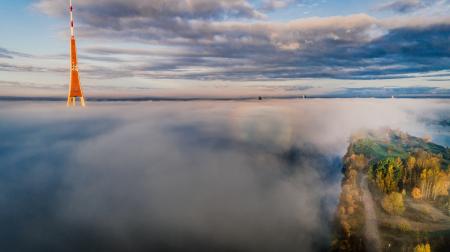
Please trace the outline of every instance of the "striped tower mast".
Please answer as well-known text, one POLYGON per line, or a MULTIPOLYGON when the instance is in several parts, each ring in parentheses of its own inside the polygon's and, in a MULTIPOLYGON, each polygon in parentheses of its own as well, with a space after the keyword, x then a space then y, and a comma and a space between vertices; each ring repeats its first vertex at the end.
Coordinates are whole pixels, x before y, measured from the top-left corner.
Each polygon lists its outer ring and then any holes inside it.
POLYGON ((73 9, 72 0, 70 0, 70 19, 71 43, 70 41, 71 46, 70 55, 71 59, 70 70, 70 83, 68 96, 67 103, 68 106, 76 106, 76 98, 79 98, 81 106, 84 107, 85 105, 85 101, 79 78, 79 74, 77 58, 76 42, 74 32, 74 26, 73 9))

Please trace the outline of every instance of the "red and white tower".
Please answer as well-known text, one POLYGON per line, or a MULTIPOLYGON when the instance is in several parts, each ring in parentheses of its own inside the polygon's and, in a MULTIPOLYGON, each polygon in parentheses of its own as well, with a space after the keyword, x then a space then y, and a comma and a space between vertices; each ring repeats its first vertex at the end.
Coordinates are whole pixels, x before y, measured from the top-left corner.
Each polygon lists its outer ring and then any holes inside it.
POLYGON ((72 0, 70 0, 70 15, 71 43, 70 41, 71 46, 70 55, 71 59, 70 72, 70 83, 68 96, 67 103, 68 106, 76 106, 76 98, 79 98, 81 106, 84 107, 85 105, 85 101, 83 93, 80 82, 78 66, 77 57, 76 42, 74 34, 74 28, 73 9, 72 0))

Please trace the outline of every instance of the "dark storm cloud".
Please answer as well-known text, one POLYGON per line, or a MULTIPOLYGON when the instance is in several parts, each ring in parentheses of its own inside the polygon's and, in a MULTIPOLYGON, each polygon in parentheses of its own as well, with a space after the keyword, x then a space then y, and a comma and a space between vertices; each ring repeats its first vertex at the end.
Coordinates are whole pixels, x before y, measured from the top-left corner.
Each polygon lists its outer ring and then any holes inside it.
MULTIPOLYGON (((426 20, 418 24, 413 17, 402 20, 393 19, 387 20, 379 19, 363 14, 340 17, 310 18, 282 22, 260 21, 257 9, 244 0, 226 1, 130 1, 108 0, 96 1, 86 0, 77 2, 76 15, 81 26, 78 30, 83 38, 109 39, 121 41, 125 40, 148 45, 150 49, 104 48, 90 48, 86 51, 93 57, 107 55, 111 57, 120 56, 133 56, 127 67, 132 76, 155 78, 207 79, 244 80, 267 79, 318 78, 355 79, 387 79, 408 77, 412 74, 420 74, 447 69, 449 64, 449 19, 444 17, 426 20), (150 48, 156 44, 166 48, 160 51, 150 48), (136 56, 141 56, 141 60, 136 61, 136 56), (155 60, 157 56, 164 58, 155 60)), ((66 1, 54 0, 40 0, 35 6, 46 14, 62 16, 66 11, 66 1)), ((284 4, 269 0, 268 4, 279 6, 284 4)))

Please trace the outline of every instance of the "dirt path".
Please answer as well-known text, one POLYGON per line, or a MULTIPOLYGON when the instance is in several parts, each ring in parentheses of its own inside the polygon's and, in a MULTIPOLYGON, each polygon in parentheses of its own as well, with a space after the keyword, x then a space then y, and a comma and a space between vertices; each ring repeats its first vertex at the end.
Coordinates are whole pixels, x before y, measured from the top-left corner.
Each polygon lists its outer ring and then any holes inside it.
POLYGON ((367 176, 368 175, 364 175, 361 181, 361 188, 363 193, 362 198, 365 210, 365 228, 364 233, 367 244, 367 250, 371 252, 376 252, 381 251, 381 242, 378 228, 377 219, 376 215, 374 202, 371 194, 368 187, 367 176))
POLYGON ((450 222, 450 217, 444 214, 444 213, 437 209, 433 206, 425 202, 416 202, 410 199, 405 200, 409 206, 416 210, 427 214, 433 221, 438 222, 450 222))

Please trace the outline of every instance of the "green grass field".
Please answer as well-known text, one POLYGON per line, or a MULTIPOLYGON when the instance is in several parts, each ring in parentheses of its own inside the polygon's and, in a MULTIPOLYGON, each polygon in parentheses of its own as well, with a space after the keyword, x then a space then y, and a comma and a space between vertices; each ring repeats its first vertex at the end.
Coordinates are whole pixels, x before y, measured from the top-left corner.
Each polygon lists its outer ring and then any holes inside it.
POLYGON ((355 154, 363 154, 373 162, 377 162, 390 157, 400 157, 401 159, 405 159, 412 153, 420 149, 438 155, 442 155, 443 159, 442 160, 441 167, 443 170, 447 170, 450 163, 450 149, 434 143, 428 142, 421 138, 411 136, 395 131, 390 131, 389 138, 385 139, 379 137, 373 133, 368 133, 366 137, 356 140, 353 144, 352 149, 355 154))

